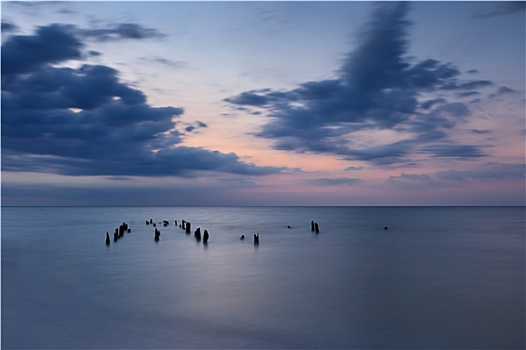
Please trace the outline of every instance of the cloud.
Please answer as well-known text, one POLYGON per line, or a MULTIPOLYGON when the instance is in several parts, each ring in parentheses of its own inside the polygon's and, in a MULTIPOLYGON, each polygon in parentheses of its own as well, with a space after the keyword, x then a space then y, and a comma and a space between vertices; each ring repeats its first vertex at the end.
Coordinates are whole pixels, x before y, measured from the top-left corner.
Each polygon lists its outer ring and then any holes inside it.
POLYGON ((153 57, 144 57, 140 59, 141 61, 149 63, 154 63, 159 64, 170 67, 171 68, 177 69, 185 67, 188 63, 184 61, 176 61, 161 57, 155 56, 153 57))
POLYGON ((241 161, 239 157, 232 153, 226 154, 197 147, 187 147, 181 146, 185 133, 208 125, 199 121, 193 122, 191 130, 185 130, 178 119, 185 111, 180 107, 152 107, 143 92, 120 81, 118 71, 108 66, 84 64, 77 68, 55 66, 54 64, 83 57, 83 44, 78 37, 78 30, 71 26, 54 24, 46 27, 38 27, 34 35, 9 37, 2 46, 3 83, 2 90, 2 170, 40 172, 68 175, 155 176, 190 176, 201 171, 212 171, 248 175, 263 175, 280 172, 287 169, 276 167, 261 167, 241 161))
POLYGON ((439 171, 434 174, 412 174, 402 173, 397 176, 390 176, 385 182, 387 185, 411 191, 418 189, 424 190, 436 188, 455 187, 462 186, 464 181, 475 180, 490 181, 508 179, 524 179, 525 175, 525 164, 517 164, 493 163, 482 164, 473 170, 458 170, 454 169, 439 171))
POLYGON ((510 15, 518 13, 523 13, 526 8, 526 2, 522 1, 504 1, 496 4, 493 9, 487 11, 475 13, 472 17, 474 19, 485 19, 499 16, 503 16, 510 15))
MULTIPOLYGON (((165 35, 152 28, 146 28, 136 23, 121 23, 109 28, 89 29, 79 28, 73 25, 55 24, 37 27, 35 35, 21 35, 11 36, 2 46, 2 82, 7 81, 11 76, 36 70, 46 65, 72 60, 82 59, 84 44, 82 40, 87 38, 99 41, 112 41, 126 39, 139 40, 164 37, 165 35)), ((2 22, 2 30, 6 27, 13 29, 17 27, 13 23, 2 22)))
POLYGON ((474 170, 453 170, 441 171, 436 173, 437 178, 442 180, 463 181, 471 179, 498 180, 509 178, 512 179, 525 179, 525 165, 521 164, 487 163, 481 168, 474 170))
POLYGON ((351 166, 346 168, 343 170, 348 171, 354 171, 366 169, 364 167, 360 166, 351 166))
POLYGON ((207 128, 208 126, 207 124, 200 121, 196 121, 194 124, 188 125, 185 127, 185 131, 190 132, 192 132, 199 129, 200 128, 207 128))
POLYGON ((361 179, 353 178, 319 178, 321 179, 316 179, 311 181, 311 183, 315 185, 324 187, 339 186, 351 186, 356 184, 362 181, 361 179))
POLYGON ((152 28, 148 28, 136 23, 118 23, 106 28, 86 29, 79 29, 78 34, 83 37, 101 42, 121 40, 126 39, 140 40, 147 39, 157 39, 166 37, 166 35, 152 28))
POLYGON ((493 98, 498 97, 503 95, 512 94, 516 93, 517 91, 508 87, 504 86, 502 86, 494 93, 489 95, 489 98, 493 98))
POLYGON ((483 130, 475 129, 471 129, 470 132, 475 134, 482 135, 489 134, 492 132, 489 130, 483 130))
POLYGON ((35 35, 18 35, 10 37, 2 46, 2 54, 1 58, 2 70, 2 81, 10 78, 14 75, 30 72, 38 69, 48 64, 81 58, 81 49, 83 45, 76 37, 74 33, 74 27, 67 25, 54 24, 37 28, 35 35))
POLYGON ((253 89, 225 99, 231 105, 266 112, 269 121, 255 135, 274 140, 273 148, 303 153, 308 152, 334 154, 348 160, 360 160, 382 165, 408 161, 410 154, 424 151, 442 157, 447 156, 458 157, 484 154, 475 145, 450 145, 446 147, 428 147, 429 143, 441 140, 445 143, 452 144, 448 137, 450 130, 470 116, 471 112, 467 104, 446 97, 450 92, 468 95, 478 94, 481 90, 493 86, 492 81, 475 79, 461 80, 461 72, 454 64, 433 59, 418 60, 407 57, 409 44, 408 29, 411 24, 407 18, 409 2, 383 2, 376 4, 370 21, 358 35, 356 47, 347 56, 333 79, 306 82, 291 90, 253 89), (386 129, 409 132, 413 135, 403 140, 367 147, 356 147, 354 140, 355 132, 386 129))
POLYGON ((482 157, 486 155, 482 153, 479 148, 471 145, 445 144, 438 144, 434 145, 430 145, 423 148, 422 151, 429 153, 434 157, 448 157, 471 158, 482 157))
POLYGON ((18 27, 14 24, 8 21, 4 21, 4 19, 1 23, 1 29, 2 33, 13 32, 17 31, 18 29, 18 27))
POLYGON ((409 191, 414 193, 415 190, 427 190, 427 189, 443 187, 441 183, 436 181, 432 176, 425 174, 412 174, 402 173, 398 176, 389 176, 389 178, 385 180, 385 184, 386 184, 390 187, 394 187, 409 191))

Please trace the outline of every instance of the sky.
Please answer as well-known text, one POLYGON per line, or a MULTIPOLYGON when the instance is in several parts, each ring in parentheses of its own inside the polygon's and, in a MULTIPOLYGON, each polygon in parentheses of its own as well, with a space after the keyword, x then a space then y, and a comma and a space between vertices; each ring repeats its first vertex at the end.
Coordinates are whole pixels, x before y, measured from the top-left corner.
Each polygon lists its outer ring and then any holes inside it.
POLYGON ((201 2, 164 1, 2 2, 1 99, 2 205, 177 206, 349 205, 525 205, 525 2, 455 2, 295 1, 201 2))

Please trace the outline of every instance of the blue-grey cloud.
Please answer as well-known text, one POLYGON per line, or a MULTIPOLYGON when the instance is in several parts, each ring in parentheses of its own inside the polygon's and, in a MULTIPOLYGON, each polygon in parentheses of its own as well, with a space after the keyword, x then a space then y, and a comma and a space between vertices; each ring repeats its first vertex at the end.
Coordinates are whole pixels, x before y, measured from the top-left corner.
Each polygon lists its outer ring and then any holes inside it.
POLYGON ((353 178, 319 178, 321 179, 316 179, 311 181, 311 183, 315 185, 324 187, 339 186, 351 186, 361 182, 362 181, 361 179, 353 178))
POLYGON ((481 135, 485 134, 489 134, 492 132, 489 130, 483 130, 475 129, 471 129, 470 132, 476 134, 481 135))
POLYGON ((2 81, 3 83, 14 75, 23 73, 27 73, 49 64, 61 62, 72 59, 81 59, 81 50, 83 45, 74 34, 74 27, 67 25, 54 24, 48 26, 38 27, 34 35, 18 35, 10 37, 2 46, 1 64, 2 68, 2 81))
POLYGON ((188 125, 185 127, 185 131, 190 132, 192 132, 199 129, 200 128, 207 128, 208 126, 207 124, 200 121, 196 121, 194 124, 188 125))
POLYGON ((433 178, 433 176, 426 174, 414 174, 402 173, 397 176, 390 176, 385 180, 385 184, 386 184, 390 187, 394 187, 414 193, 416 189, 417 190, 430 190, 428 189, 443 187, 443 184, 433 178))
POLYGON ((2 33, 14 32, 18 30, 18 27, 13 23, 9 21, 3 20, 2 19, 1 25, 1 29, 2 33))
POLYGON ((413 192, 417 189, 427 190, 435 188, 454 187, 462 186, 465 181, 475 180, 488 181, 507 179, 525 179, 525 164, 516 164, 494 163, 492 162, 481 165, 471 170, 458 170, 454 169, 439 171, 434 174, 414 174, 402 173, 397 176, 390 176, 385 182, 388 186, 393 186, 413 192))
POLYGON ((473 15, 472 18, 477 19, 485 19, 494 17, 499 16, 503 16, 510 15, 518 13, 524 13, 526 9, 526 2, 522 1, 501 1, 503 2, 498 2, 494 5, 493 9, 486 11, 478 12, 473 15))
POLYGON ((496 92, 489 95, 490 98, 498 97, 503 95, 512 94, 516 93, 516 90, 510 88, 505 86, 501 86, 496 92))
POLYGON ((422 151, 430 153, 436 151, 436 156, 464 157, 484 154, 476 145, 451 145, 452 141, 447 139, 451 129, 471 115, 469 105, 463 102, 448 100, 447 93, 478 94, 481 90, 494 86, 492 81, 475 79, 462 79, 461 72, 454 64, 431 59, 419 61, 407 57, 409 42, 408 29, 412 23, 407 19, 409 2, 383 2, 377 3, 370 21, 359 34, 355 49, 349 53, 338 70, 338 76, 332 79, 306 82, 291 90, 253 89, 225 99, 231 105, 265 112, 270 118, 256 135, 273 140, 276 149, 300 152, 328 153, 337 155, 344 159, 368 161, 377 164, 390 164, 409 161, 410 154, 422 151), (414 137, 401 142, 387 143, 381 146, 356 148, 353 142, 353 134, 358 131, 388 129, 413 132, 414 137), (441 139, 448 144, 447 148, 435 146, 429 147, 430 143, 434 144, 441 139), (441 94, 441 97, 429 98, 433 94, 441 94))
MULTIPOLYGON (((10 37, 2 46, 2 83, 6 81, 13 75, 29 72, 40 68, 48 64, 81 59, 83 54, 84 43, 81 41, 87 38, 99 41, 103 41, 128 39, 139 40, 164 37, 165 35, 152 28, 147 28, 135 23, 124 23, 116 24, 109 28, 89 29, 83 29, 73 25, 55 24, 37 27, 35 35, 18 35, 10 37)), ((2 27, 17 28, 13 23, 3 22, 2 27)))
POLYGON ((525 179, 525 165, 521 164, 487 163, 481 168, 474 170, 451 170, 441 171, 436 173, 437 178, 444 180, 462 181, 470 179, 499 180, 508 178, 511 179, 525 179))
POLYGON ((177 69, 185 67, 188 63, 184 61, 176 61, 169 59, 157 56, 153 56, 151 57, 145 57, 141 58, 141 61, 148 63, 154 63, 159 64, 170 67, 171 68, 177 69))
POLYGON ((185 111, 180 107, 152 107, 143 92, 124 83, 119 78, 119 72, 109 66, 84 64, 77 68, 58 67, 53 64, 75 59, 82 60, 84 46, 75 27, 54 24, 49 26, 37 28, 34 35, 10 36, 2 46, 2 108, 2 170, 41 172, 72 175, 105 175, 120 176, 137 175, 160 176, 189 176, 198 171, 213 171, 249 175, 263 175, 287 170, 279 167, 260 167, 243 161, 234 153, 226 154, 197 147, 181 147, 185 133, 208 126, 199 120, 191 124, 193 130, 188 130, 177 120, 185 111))
POLYGON ((343 170, 348 171, 353 171, 362 170, 365 168, 361 166, 351 166, 346 168, 343 170))
POLYGON ((470 158, 474 158, 486 156, 480 150, 479 148, 471 145, 445 144, 432 144, 434 145, 429 145, 422 148, 422 152, 430 153, 434 157, 449 157, 470 158))
POLYGON ((105 28, 87 29, 78 29, 78 33, 80 36, 102 42, 107 41, 113 41, 127 39, 139 40, 164 38, 166 35, 153 28, 148 28, 136 23, 118 23, 105 28))

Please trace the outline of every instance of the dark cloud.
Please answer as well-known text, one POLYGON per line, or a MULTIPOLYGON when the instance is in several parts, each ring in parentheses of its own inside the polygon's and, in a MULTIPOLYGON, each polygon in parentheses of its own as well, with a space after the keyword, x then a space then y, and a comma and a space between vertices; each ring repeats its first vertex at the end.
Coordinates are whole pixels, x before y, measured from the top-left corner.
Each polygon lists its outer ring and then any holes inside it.
POLYGON ((298 152, 332 153, 345 159, 369 161, 378 164, 388 164, 407 161, 410 154, 425 149, 426 153, 436 150, 438 156, 460 157, 483 153, 475 146, 463 145, 443 147, 425 147, 428 143, 447 138, 448 131, 471 114, 468 105, 457 101, 451 101, 444 97, 428 98, 432 94, 446 95, 450 92, 468 95, 478 94, 480 90, 492 86, 493 82, 486 80, 462 80, 460 71, 454 64, 431 59, 417 61, 406 56, 409 44, 408 31, 410 23, 407 19, 409 2, 384 2, 376 4, 372 19, 359 34, 356 48, 346 57, 335 79, 306 82, 291 90, 283 91, 260 89, 246 91, 224 100, 232 105, 266 111, 270 119, 256 135, 274 140, 274 148, 298 152), (366 148, 358 149, 353 146, 353 133, 365 130, 379 130, 383 129, 413 132, 413 138, 404 141, 366 148))
POLYGON ((495 93, 489 95, 490 98, 498 97, 503 95, 512 94, 516 93, 516 90, 510 88, 505 86, 501 86, 495 93))
POLYGON ((472 132, 472 133, 481 135, 485 134, 489 134, 492 132, 489 130, 485 130, 473 129, 469 131, 472 132))
POLYGON ((4 21, 4 19, 1 23, 1 29, 2 33, 13 32, 17 31, 18 29, 18 27, 14 24, 8 21, 4 21))
POLYGON ((473 15, 472 18, 477 19, 483 19, 490 18, 498 16, 503 16, 510 15, 518 13, 522 13, 525 12, 526 6, 526 2, 522 1, 503 1, 496 4, 493 9, 487 11, 479 12, 473 15))
POLYGON ((480 95, 481 93, 477 91, 467 91, 465 92, 461 92, 457 93, 457 96, 460 97, 470 97, 480 95))
POLYGON ((421 108, 425 109, 429 109, 430 108, 434 105, 438 103, 440 103, 441 104, 446 102, 446 100, 442 98, 435 98, 437 99, 428 100, 421 103, 421 108))
POLYGON ((316 179, 311 181, 314 185, 326 187, 337 186, 352 186, 362 181, 360 179, 352 178, 319 178, 321 179, 316 179))
POLYGON ((119 23, 106 28, 86 29, 79 29, 77 33, 83 37, 102 42, 129 39, 137 40, 150 39, 157 39, 166 37, 166 35, 152 28, 148 28, 136 23, 119 23))
MULTIPOLYGON (((136 23, 120 23, 109 28, 87 29, 79 28, 73 25, 55 24, 37 27, 35 35, 21 35, 11 36, 2 46, 2 83, 6 82, 14 75, 30 72, 41 68, 46 65, 72 60, 82 59, 84 44, 82 40, 87 38, 102 41, 129 39, 139 40, 164 37, 165 35, 152 28, 146 28, 136 23)), ((1 27, 7 26, 12 28, 17 27, 4 21, 1 27)), ((95 51, 88 51, 87 55, 99 54, 95 51)))
POLYGON ((343 170, 348 171, 355 171, 364 169, 364 167, 358 166, 359 167, 353 166, 351 166, 346 168, 343 170))
POLYGON ((81 59, 81 49, 83 45, 76 37, 74 31, 74 27, 67 25, 53 24, 51 25, 37 28, 35 35, 19 35, 10 37, 2 46, 1 64, 2 66, 2 80, 4 83, 4 78, 10 78, 14 75, 31 72, 49 64, 61 62, 73 59, 81 59))
POLYGON ((225 99, 225 101, 235 104, 240 105, 245 105, 256 106, 258 107, 267 105, 270 102, 269 97, 261 94, 265 94, 269 90, 263 90, 261 91, 252 91, 244 92, 237 96, 230 98, 225 99))
POLYGON ((451 103, 444 103, 434 111, 440 113, 438 114, 444 113, 448 113, 456 117, 461 117, 466 116, 470 114, 469 108, 464 104, 459 102, 455 102, 451 103))
MULTIPOLYGON (((81 58, 82 43, 77 37, 76 27, 55 24, 45 27, 39 27, 33 36, 10 36, 2 47, 2 108, 2 171, 25 171, 75 175, 101 175, 124 176, 135 175, 158 176, 189 176, 197 171, 213 171, 249 175, 263 175, 283 171, 285 168, 261 167, 241 161, 234 153, 226 154, 201 148, 184 147, 180 145, 185 135, 184 127, 176 119, 185 112, 181 107, 153 107, 149 105, 143 92, 121 82, 115 69, 101 65, 82 65, 77 68, 58 67, 51 64, 81 58)), ((207 127, 205 123, 196 120, 191 129, 207 127)))
POLYGON ((141 58, 141 61, 149 63, 155 63, 170 67, 171 68, 177 69, 185 67, 187 64, 187 62, 181 61, 176 61, 168 59, 161 57, 156 57, 158 56, 154 57, 145 57, 141 58))
POLYGON ((422 148, 422 151, 429 153, 434 157, 448 157, 471 158, 481 157, 486 156, 480 150, 479 148, 471 145, 445 144, 438 144, 434 145, 430 145, 422 148))

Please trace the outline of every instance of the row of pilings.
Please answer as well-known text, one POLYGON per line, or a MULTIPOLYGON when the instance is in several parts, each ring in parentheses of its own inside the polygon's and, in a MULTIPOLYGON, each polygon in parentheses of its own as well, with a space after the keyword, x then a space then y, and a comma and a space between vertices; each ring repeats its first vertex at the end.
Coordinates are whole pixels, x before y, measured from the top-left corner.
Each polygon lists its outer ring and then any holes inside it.
MULTIPOLYGON (((113 236, 113 241, 116 242, 123 237, 125 232, 130 233, 131 233, 131 229, 127 223, 122 223, 119 227, 115 229, 113 236)), ((109 232, 106 232, 106 245, 110 245, 110 237, 109 232)))
MULTIPOLYGON (((131 233, 131 229, 127 223, 124 223, 115 229, 114 236, 114 242, 116 242, 121 238, 122 238, 125 232, 131 233)), ((194 232, 194 237, 198 243, 202 241, 206 245, 210 237, 209 232, 205 229, 203 233, 201 233, 201 229, 199 226, 194 232)), ((187 235, 191 234, 191 223, 183 219, 179 225, 177 220, 175 220, 175 226, 180 228, 185 231, 187 235)), ((154 239, 157 243, 160 239, 161 233, 157 227, 157 223, 156 223, 151 219, 145 221, 147 225, 152 225, 154 229, 154 239)), ((311 221, 311 231, 317 233, 318 235, 320 231, 318 222, 311 221)), ((259 233, 253 234, 253 239, 254 245, 259 245, 259 233)), ((170 221, 164 220, 158 224, 162 223, 164 227, 170 226, 170 221)), ((110 236, 108 232, 106 232, 106 245, 110 245, 110 236)), ((239 238, 244 241, 245 235, 243 235, 239 238)), ((292 226, 286 226, 290 229, 292 226)))
MULTIPOLYGON (((207 244, 210 237, 209 232, 205 229, 202 235, 201 233, 201 228, 199 227, 194 231, 194 236, 197 242, 203 241, 204 244, 207 244)), ((181 220, 179 225, 177 220, 174 221, 176 227, 178 226, 183 230, 184 230, 187 235, 191 234, 192 227, 191 223, 185 220, 181 220)), ((151 219, 146 221, 146 225, 152 225, 154 228, 154 240, 158 242, 161 234, 157 227, 156 223, 151 219)), ((170 221, 167 220, 163 220, 162 223, 164 227, 170 226, 170 221)))

